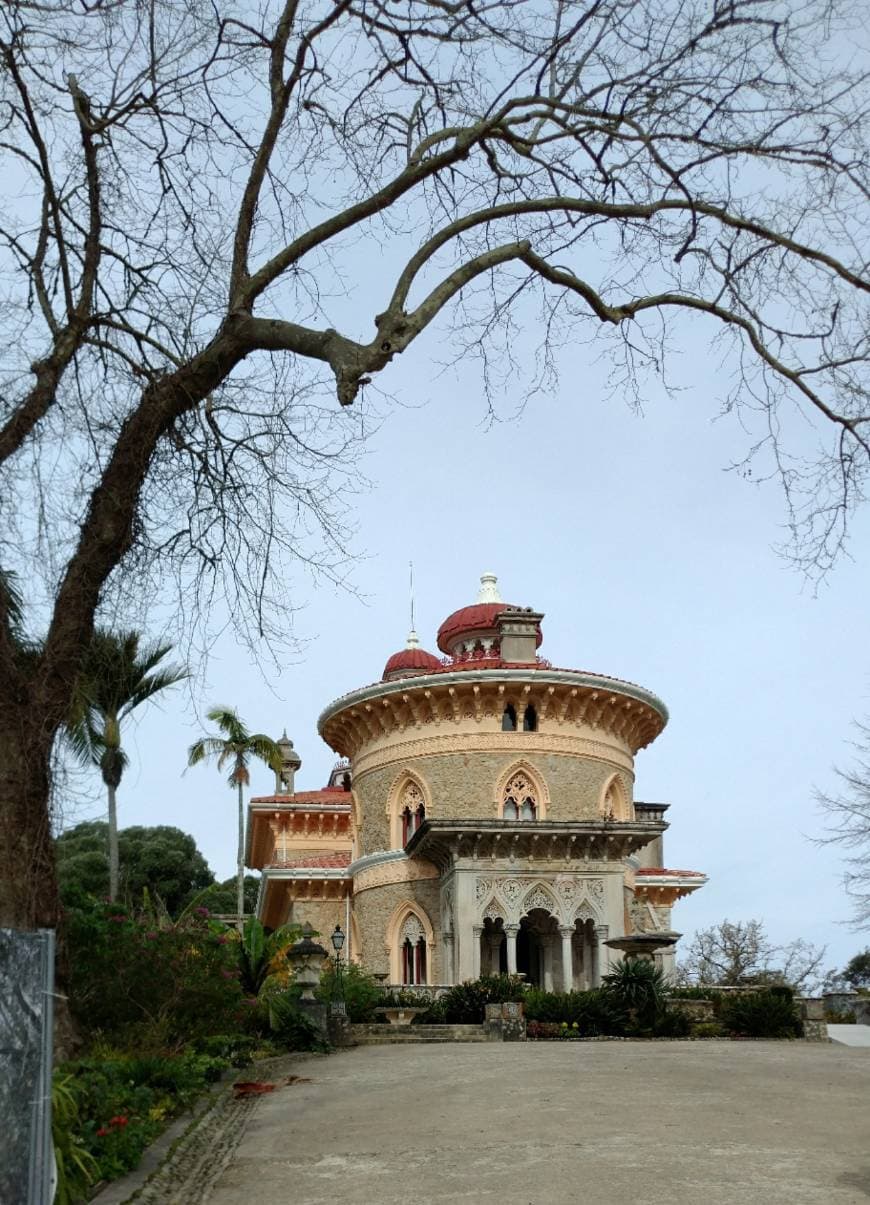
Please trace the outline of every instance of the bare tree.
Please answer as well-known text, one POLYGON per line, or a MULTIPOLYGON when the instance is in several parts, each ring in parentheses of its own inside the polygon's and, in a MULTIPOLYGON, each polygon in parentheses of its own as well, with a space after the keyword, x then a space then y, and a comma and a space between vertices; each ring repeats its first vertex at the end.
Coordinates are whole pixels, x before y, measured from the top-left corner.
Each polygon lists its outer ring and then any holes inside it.
POLYGON ((695 933, 679 963, 678 976, 684 982, 707 986, 731 986, 784 983, 803 991, 813 990, 821 980, 825 950, 800 939, 779 947, 770 941, 760 920, 753 919, 743 922, 726 921, 695 933))
POLYGON ((335 498, 378 374, 428 331, 459 357, 475 352, 491 392, 515 369, 514 332, 540 307, 540 373, 553 367, 552 348, 597 340, 615 356, 614 389, 636 396, 686 322, 705 324, 727 367, 724 404, 740 408, 757 457, 781 475, 799 547, 821 567, 836 553, 868 470, 867 79, 860 58, 864 7, 855 0, 533 0, 252 0, 8 0, 0 12, 0 136, 10 194, 1 217, 5 357, 0 402, 0 564, 26 582, 25 617, 41 642, 35 669, 23 672, 5 595, 0 603, 0 924, 52 924, 57 913, 47 810, 50 751, 98 612, 127 610, 170 580, 208 606, 221 599, 259 635, 287 600, 284 585, 293 562, 340 564, 343 513, 335 498), (801 420, 798 442, 789 444, 790 417, 801 420), (806 430, 819 455, 808 461, 806 430))
POLYGON ((854 905, 853 924, 857 930, 870 929, 870 725, 858 724, 859 738, 854 745, 857 755, 852 769, 836 771, 843 788, 838 794, 817 793, 817 798, 828 819, 828 836, 820 839, 817 844, 836 844, 849 851, 846 860, 845 888, 854 905))

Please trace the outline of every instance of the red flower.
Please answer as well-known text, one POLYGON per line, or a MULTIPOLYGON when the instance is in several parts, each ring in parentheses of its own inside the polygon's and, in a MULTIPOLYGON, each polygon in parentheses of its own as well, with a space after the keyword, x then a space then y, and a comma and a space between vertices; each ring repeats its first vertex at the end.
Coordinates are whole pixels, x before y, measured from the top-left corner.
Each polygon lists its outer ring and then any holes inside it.
POLYGON ((111 1132, 107 1128, 102 1127, 97 1130, 97 1136, 102 1137, 106 1136, 111 1132))
POLYGON ((109 1125, 112 1126, 125 1127, 128 1123, 128 1116, 120 1115, 110 1119, 109 1125))

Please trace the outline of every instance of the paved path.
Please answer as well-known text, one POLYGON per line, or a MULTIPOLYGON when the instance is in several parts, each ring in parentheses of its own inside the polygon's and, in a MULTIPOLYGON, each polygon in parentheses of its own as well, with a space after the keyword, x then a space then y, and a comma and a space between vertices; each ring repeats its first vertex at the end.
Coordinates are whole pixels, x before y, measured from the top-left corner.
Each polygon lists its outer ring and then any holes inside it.
POLYGON ((208 1134, 200 1134, 195 1173, 185 1176, 184 1155, 155 1201, 220 1205, 432 1205, 439 1203, 630 1205, 867 1205, 870 1191, 870 1053, 829 1044, 676 1042, 369 1047, 341 1053, 297 1067, 312 1082, 290 1085, 241 1108, 236 1127, 224 1116, 212 1159, 201 1158, 208 1134))
POLYGON ((837 1043, 852 1047, 870 1047, 870 1026, 861 1024, 828 1024, 828 1035, 837 1043))

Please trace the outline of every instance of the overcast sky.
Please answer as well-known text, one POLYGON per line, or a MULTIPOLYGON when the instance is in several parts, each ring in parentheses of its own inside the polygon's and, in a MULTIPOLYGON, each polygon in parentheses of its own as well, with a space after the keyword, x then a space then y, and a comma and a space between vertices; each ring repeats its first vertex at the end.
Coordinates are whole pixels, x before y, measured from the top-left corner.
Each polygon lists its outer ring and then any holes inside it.
MULTIPOLYGON (((495 571, 505 600, 545 611, 543 654, 555 664, 623 677, 648 687, 665 701, 672 717, 664 733, 637 758, 636 798, 670 802, 666 863, 708 873, 710 884, 674 909, 674 926, 685 934, 725 918, 760 917, 779 942, 799 937, 829 945, 828 965, 840 965, 868 940, 850 932, 839 855, 810 843, 823 830, 813 789, 833 787, 832 766, 848 763, 852 721, 869 713, 867 513, 854 524, 851 553, 816 591, 772 550, 785 538, 783 501, 776 483, 757 485, 726 469, 744 454, 752 436, 733 415, 715 420, 728 382, 701 329, 686 331, 673 367, 677 397, 652 384, 641 416, 607 395, 606 371, 587 346, 562 350, 562 386, 530 400, 522 415, 512 418, 514 398, 505 400, 503 422, 489 425, 475 366, 442 372, 436 363, 445 351, 434 334, 387 372, 383 382, 401 401, 370 440, 364 468, 373 486, 355 500, 359 559, 350 577, 359 596, 298 577, 294 631, 304 651, 279 674, 259 666, 225 633, 196 688, 171 692, 125 734, 131 761, 119 793, 120 824, 174 824, 192 834, 218 877, 234 872, 235 798, 214 767, 183 772, 188 744, 201 732, 201 717, 214 702, 234 705, 251 727, 279 736, 285 725, 303 760, 298 788, 322 787, 336 758, 315 732, 317 715, 337 695, 379 679, 388 655, 403 646, 408 627, 408 560, 415 564, 417 629, 424 647, 435 650, 434 633, 448 612, 474 601, 481 571, 495 571)), ((811 454, 817 433, 796 422, 792 445, 811 454)), ((262 766, 253 770, 252 793, 269 793, 273 776, 262 766)), ((103 798, 95 781, 93 815, 100 815, 103 798)))

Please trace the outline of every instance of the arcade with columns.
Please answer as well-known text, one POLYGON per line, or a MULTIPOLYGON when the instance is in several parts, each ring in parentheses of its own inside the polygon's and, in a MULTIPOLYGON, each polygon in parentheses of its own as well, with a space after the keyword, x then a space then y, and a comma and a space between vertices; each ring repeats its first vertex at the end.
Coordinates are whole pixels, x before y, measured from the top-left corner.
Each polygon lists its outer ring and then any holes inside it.
POLYGON ((308 921, 323 936, 340 924, 348 935, 350 957, 392 984, 441 986, 499 971, 524 974, 528 981, 552 990, 593 987, 631 944, 650 949, 666 971, 672 967, 676 937, 671 926, 672 904, 707 881, 702 873, 664 867, 663 843, 668 805, 635 799, 635 755, 661 733, 668 719, 664 703, 642 687, 598 674, 556 667, 540 656, 543 614, 502 601, 494 574, 483 574, 477 601, 452 613, 437 631, 439 655, 423 650, 413 630, 404 649, 389 657, 379 682, 351 691, 328 706, 319 718, 319 732, 340 758, 325 789, 297 793, 294 778, 302 763, 286 734, 281 740, 282 766, 272 795, 250 800, 246 863, 262 872, 258 913, 266 926, 308 921))

